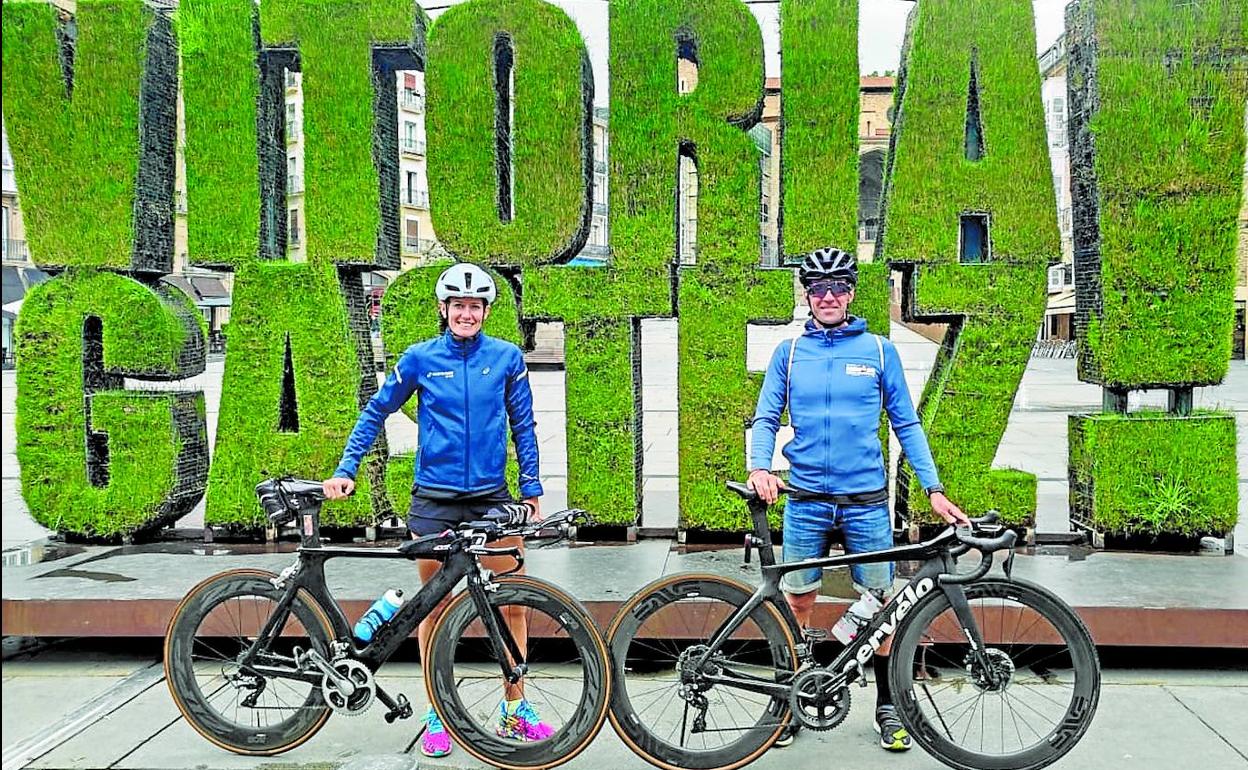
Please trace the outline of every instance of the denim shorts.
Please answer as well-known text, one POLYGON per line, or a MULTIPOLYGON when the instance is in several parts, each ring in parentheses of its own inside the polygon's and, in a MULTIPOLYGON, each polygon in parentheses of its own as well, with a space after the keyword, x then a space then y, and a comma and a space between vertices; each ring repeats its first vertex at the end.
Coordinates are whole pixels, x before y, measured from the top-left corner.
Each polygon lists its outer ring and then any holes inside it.
MULTIPOLYGON (((887 503, 875 505, 842 505, 830 502, 787 499, 784 510, 782 560, 786 562, 825 557, 829 554, 832 531, 840 527, 843 533, 846 553, 852 554, 888 549, 894 546, 891 520, 887 503)), ((894 576, 894 565, 891 561, 850 565, 852 579, 860 588, 887 592, 891 590, 894 576)), ((789 594, 803 594, 820 588, 823 570, 818 567, 785 573, 781 580, 781 588, 789 594)))

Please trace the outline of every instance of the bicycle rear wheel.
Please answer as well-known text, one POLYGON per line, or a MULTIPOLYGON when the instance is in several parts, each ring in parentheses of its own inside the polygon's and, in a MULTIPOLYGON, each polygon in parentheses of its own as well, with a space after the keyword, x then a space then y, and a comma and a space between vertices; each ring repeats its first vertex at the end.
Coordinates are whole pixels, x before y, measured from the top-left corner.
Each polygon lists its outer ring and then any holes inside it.
POLYGON ((890 682, 900 717, 914 739, 943 763, 965 770, 1036 770, 1054 762, 1075 746, 1090 724, 1099 699, 1100 671, 1096 650, 1084 623, 1061 599, 1040 586, 1023 581, 990 579, 965 585, 965 593, 985 643, 986 666, 978 663, 946 596, 937 590, 913 610, 894 642, 889 670, 890 682))
MULTIPOLYGON (((175 610, 167 630, 164 654, 164 670, 173 700, 192 728, 216 745, 242 755, 275 755, 300 745, 319 730, 331 714, 318 685, 296 679, 262 675, 239 666, 237 659, 254 644, 256 635, 273 612, 284 591, 272 585, 273 573, 258 570, 235 570, 215 575, 194 587, 175 610)), ((305 591, 298 592, 286 617, 254 662, 295 672, 294 648, 314 649, 328 658, 330 654, 331 626, 322 608, 305 591)))
POLYGON ((751 678, 771 684, 791 677, 797 662, 794 637, 780 612, 768 601, 758 606, 700 668, 695 663, 716 630, 752 596, 753 589, 746 584, 707 573, 666 577, 644 587, 620 608, 607 633, 615 672, 610 719, 620 737, 633 751, 657 767, 696 770, 729 770, 751 762, 773 744, 790 719, 788 699, 714 682, 714 676, 728 675, 739 681, 751 678))
POLYGON ((453 598, 432 632, 425 672, 427 692, 448 732, 464 750, 486 763, 511 770, 539 770, 562 764, 583 751, 602 728, 609 700, 611 674, 606 646, 593 619, 578 601, 551 583, 520 575, 495 579, 496 588, 486 595, 500 617, 523 618, 528 635, 515 634, 528 669, 510 693, 505 692, 501 668, 470 592, 462 592, 453 598), (526 699, 549 731, 523 720, 502 720, 501 704, 505 696, 526 699))

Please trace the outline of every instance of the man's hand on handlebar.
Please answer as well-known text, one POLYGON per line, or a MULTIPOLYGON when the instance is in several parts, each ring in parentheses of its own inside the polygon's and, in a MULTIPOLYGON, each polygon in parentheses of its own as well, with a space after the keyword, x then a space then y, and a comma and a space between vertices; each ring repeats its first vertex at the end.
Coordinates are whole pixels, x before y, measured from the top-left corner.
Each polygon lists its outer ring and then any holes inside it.
POLYGON ((784 488, 783 480, 768 470, 759 468, 751 471, 747 480, 747 485, 768 505, 774 504, 779 496, 779 490, 784 488))
POLYGON ((322 488, 327 499, 332 500, 342 499, 349 496, 354 492, 355 486, 354 480, 342 477, 333 477, 322 481, 322 488))
POLYGON ((960 527, 971 527, 971 523, 967 515, 942 492, 932 492, 930 499, 933 511, 949 524, 960 527))

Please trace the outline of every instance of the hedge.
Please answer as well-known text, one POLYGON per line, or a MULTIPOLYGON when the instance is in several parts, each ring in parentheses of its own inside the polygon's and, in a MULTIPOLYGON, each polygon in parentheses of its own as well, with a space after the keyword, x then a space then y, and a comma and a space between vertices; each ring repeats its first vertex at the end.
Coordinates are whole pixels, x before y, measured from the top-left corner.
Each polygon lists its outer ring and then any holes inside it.
POLYGON ((586 49, 577 27, 563 10, 540 0, 475 0, 447 8, 430 31, 427 89, 427 124, 431 137, 428 161, 433 226, 442 245, 463 260, 527 266, 566 260, 580 251, 588 236, 591 218, 593 77, 586 49), (513 118, 498 108, 510 97, 495 84, 506 72, 509 60, 514 83, 513 118))
POLYGON ((98 538, 130 537, 163 526, 192 510, 204 492, 209 467, 203 392, 123 390, 123 377, 145 380, 177 380, 203 373, 205 362, 203 318, 183 293, 164 284, 146 285, 129 278, 88 268, 73 268, 33 288, 26 297, 15 328, 17 371, 16 428, 23 497, 37 523, 62 533, 98 538))
POLYGON ((154 12, 138 0, 80 1, 72 21, 58 22, 58 10, 46 2, 5 2, 2 7, 4 88, 3 112, 22 198, 25 226, 33 262, 44 267, 88 266, 156 274, 168 272, 172 265, 173 241, 176 51, 167 14, 154 12))
POLYGON ((378 102, 395 103, 394 68, 378 62, 378 47, 407 54, 401 68, 423 67, 422 38, 428 20, 420 6, 408 0, 276 0, 263 4, 260 16, 260 38, 267 47, 297 49, 304 93, 303 108, 305 203, 308 260, 390 269, 399 268, 397 120, 395 108, 378 109, 378 102), (394 144, 382 142, 381 137, 396 137, 394 144), (381 217, 383 198, 388 216, 381 217))
POLYGON ((1248 16, 1242 0, 1223 0, 1178 4, 1165 0, 1083 0, 1068 7, 1067 24, 1071 31, 1069 90, 1075 230, 1077 326, 1081 338, 1079 368, 1081 379, 1117 389, 1217 384, 1227 373, 1232 334, 1237 232, 1245 148, 1244 109, 1248 94, 1243 51, 1248 42, 1248 16))
MULTIPOLYGON (((335 468, 358 415, 361 374, 347 310, 335 268, 321 263, 267 263, 244 264, 236 273, 217 433, 209 484, 205 524, 252 530, 265 525, 253 488, 262 479, 288 474, 309 478, 326 478, 335 468), (294 384, 283 396, 283 380, 289 359, 294 384)), ((359 475, 356 496, 324 509, 323 520, 326 526, 372 523, 370 481, 379 472, 364 472, 359 475)))
POLYGON ((1069 419, 1069 494, 1072 523, 1109 534, 1135 534, 1224 535, 1234 530, 1239 512, 1236 458, 1237 437, 1234 413, 1209 411, 1182 418, 1155 412, 1138 412, 1127 415, 1109 414, 1071 415, 1069 419))
MULTIPOLYGON (((1035 53, 1032 11, 1030 2, 923 0, 910 14, 897 91, 897 118, 894 124, 883 202, 883 228, 876 251, 908 276, 903 284, 903 315, 906 319, 952 322, 919 406, 942 480, 954 500, 971 513, 996 507, 1010 523, 1027 524, 1035 520, 1035 477, 1017 470, 990 470, 1045 307, 1045 267, 1061 254, 1035 53), (985 264, 959 264, 959 217, 970 212, 989 216, 990 257, 985 264)), ((937 521, 909 467, 899 473, 898 506, 917 522, 937 521)))
MULTIPOLYGON (((387 289, 382 300, 381 331, 389 371, 409 346, 443 333, 434 290, 436 279, 451 263, 445 263, 412 269, 398 276, 387 289)), ((502 273, 490 270, 498 289, 498 295, 483 326, 484 333, 520 345, 522 341, 516 299, 510 283, 502 273)), ((414 454, 408 450, 388 458, 386 476, 390 503, 396 512, 405 512, 409 509, 411 488, 414 482, 414 454)), ((509 443, 506 476, 513 495, 518 494, 518 469, 513 445, 509 443)), ((417 398, 413 397, 404 406, 402 410, 414 423, 417 419, 417 398)))

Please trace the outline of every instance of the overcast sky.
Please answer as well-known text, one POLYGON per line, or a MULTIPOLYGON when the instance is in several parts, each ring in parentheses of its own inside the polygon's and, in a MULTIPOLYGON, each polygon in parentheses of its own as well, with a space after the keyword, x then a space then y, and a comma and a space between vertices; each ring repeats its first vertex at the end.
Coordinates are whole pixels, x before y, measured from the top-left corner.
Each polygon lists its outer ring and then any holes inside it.
MULTIPOLYGON (((859 70, 864 74, 898 69, 906 17, 914 3, 907 0, 859 0, 859 70)), ((585 39, 595 74, 595 103, 600 106, 608 105, 608 2, 604 0, 552 0, 553 4, 564 9, 576 23, 585 39)), ((779 3, 774 0, 744 0, 760 24, 764 43, 766 75, 781 76, 779 48, 779 3)), ((1064 30, 1064 9, 1069 0, 1033 0, 1037 37, 1037 53, 1046 50, 1064 30)), ((425 6, 430 16, 436 17, 445 8, 455 4, 460 0, 439 0, 425 6)))

